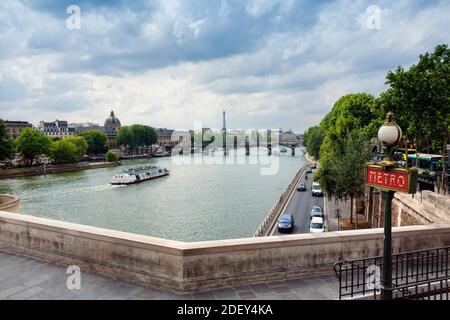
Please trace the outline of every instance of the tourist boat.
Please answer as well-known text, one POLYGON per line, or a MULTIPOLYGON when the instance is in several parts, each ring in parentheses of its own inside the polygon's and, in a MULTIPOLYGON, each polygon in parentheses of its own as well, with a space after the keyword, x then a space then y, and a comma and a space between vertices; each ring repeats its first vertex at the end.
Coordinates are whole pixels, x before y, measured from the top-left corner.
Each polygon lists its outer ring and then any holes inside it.
POLYGON ((169 170, 155 166, 148 166, 144 167, 131 168, 115 175, 111 180, 110 184, 115 185, 126 185, 136 183, 153 179, 165 176, 169 174, 169 170))

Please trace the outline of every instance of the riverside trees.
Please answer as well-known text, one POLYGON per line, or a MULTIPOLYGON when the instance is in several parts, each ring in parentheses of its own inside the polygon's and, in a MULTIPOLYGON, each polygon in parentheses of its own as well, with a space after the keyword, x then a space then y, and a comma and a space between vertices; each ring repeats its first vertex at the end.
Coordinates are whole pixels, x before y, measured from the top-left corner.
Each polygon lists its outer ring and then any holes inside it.
POLYGON ((96 130, 91 130, 83 132, 82 132, 78 134, 78 136, 83 137, 86 141, 88 144, 88 148, 87 152, 90 154, 94 154, 96 155, 100 153, 104 153, 108 151, 107 139, 108 139, 107 135, 103 132, 96 130))
MULTIPOLYGON (((312 155, 320 157, 320 165, 317 177, 328 196, 343 200, 356 197, 364 190, 364 182, 363 178, 365 162, 370 158, 370 148, 368 149, 370 139, 376 137, 378 128, 382 125, 386 112, 393 111, 400 126, 403 130, 405 140, 413 142, 418 150, 436 153, 440 152, 445 160, 445 147, 450 138, 450 51, 447 45, 438 45, 433 52, 421 55, 417 64, 412 66, 407 70, 399 67, 394 71, 388 73, 386 77, 388 89, 377 98, 367 94, 350 94, 340 98, 318 126, 310 128, 305 132, 305 141, 308 152, 312 155), (318 154, 317 147, 319 139, 312 138, 318 132, 325 134, 318 154)), ((445 173, 446 165, 443 160, 443 168, 445 173)), ((442 178, 442 184, 446 183, 442 178)))
POLYGON ((4 121, 0 119, 0 160, 2 160, 9 157, 14 151, 14 145, 11 138, 6 130, 6 127, 4 121))
POLYGON ((50 138, 44 135, 38 130, 30 128, 25 128, 21 133, 16 141, 17 151, 21 153, 25 160, 26 164, 32 165, 34 160, 39 156, 44 154, 49 155, 50 153, 52 142, 50 138))
POLYGON ((157 139, 156 131, 150 126, 134 124, 136 125, 125 126, 120 129, 117 136, 117 143, 126 147, 133 149, 141 147, 146 147, 150 146, 155 143, 156 143, 157 139))

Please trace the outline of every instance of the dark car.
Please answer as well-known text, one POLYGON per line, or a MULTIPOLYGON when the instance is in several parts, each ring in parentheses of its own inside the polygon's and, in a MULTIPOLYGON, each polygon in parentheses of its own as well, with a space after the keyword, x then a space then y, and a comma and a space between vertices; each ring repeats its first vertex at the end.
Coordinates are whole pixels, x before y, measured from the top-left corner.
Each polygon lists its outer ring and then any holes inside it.
POLYGON ((314 217, 322 217, 322 218, 324 217, 324 213, 321 207, 317 206, 313 206, 313 207, 310 214, 310 218, 312 219, 314 217))
POLYGON ((298 186, 297 191, 306 191, 306 184, 304 183, 300 183, 298 186))
POLYGON ((278 231, 281 232, 292 232, 294 228, 294 219, 292 215, 292 214, 285 213, 279 218, 278 223, 278 231))

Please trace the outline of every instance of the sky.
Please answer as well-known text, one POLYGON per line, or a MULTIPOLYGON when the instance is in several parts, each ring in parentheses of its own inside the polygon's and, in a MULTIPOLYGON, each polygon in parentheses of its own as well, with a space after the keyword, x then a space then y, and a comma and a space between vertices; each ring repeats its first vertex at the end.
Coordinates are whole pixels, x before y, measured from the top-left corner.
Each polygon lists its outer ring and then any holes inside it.
POLYGON ((177 129, 194 127, 194 121, 201 121, 205 127, 218 128, 222 127, 222 110, 227 111, 227 126, 231 128, 285 128, 300 133, 323 118, 339 97, 347 93, 366 92, 376 96, 386 88, 385 79, 387 72, 399 66, 407 67, 417 62, 420 54, 433 50, 436 45, 450 42, 450 1, 358 1, 244 0, 165 0, 161 1, 93 0, 1 0, 0 5, 0 119, 29 121, 36 125, 41 121, 60 120, 103 123, 112 108, 123 125, 137 123, 177 129))

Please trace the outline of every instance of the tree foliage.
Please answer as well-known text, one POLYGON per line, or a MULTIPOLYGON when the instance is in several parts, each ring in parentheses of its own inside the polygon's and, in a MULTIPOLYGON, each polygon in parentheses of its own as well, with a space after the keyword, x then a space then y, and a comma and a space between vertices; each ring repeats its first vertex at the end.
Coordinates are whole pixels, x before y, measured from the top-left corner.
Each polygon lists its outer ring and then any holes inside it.
POLYGON ((6 127, 4 121, 0 119, 0 160, 2 160, 9 157, 13 152, 14 154, 14 145, 11 138, 6 130, 6 127))
POLYGON ((320 148, 325 137, 325 130, 320 126, 313 126, 315 127, 311 127, 305 131, 303 141, 308 153, 312 156, 317 159, 319 159, 320 155, 320 148))
POLYGON ((118 157, 116 153, 110 150, 106 153, 106 160, 109 162, 116 162, 118 161, 118 157))
POLYGON ((43 155, 49 155, 52 143, 51 139, 43 134, 38 130, 30 128, 25 128, 21 133, 18 138, 16 142, 17 151, 21 153, 25 159, 28 164, 31 165, 36 157, 43 155))
POLYGON ((148 126, 135 124, 131 126, 125 126, 120 129, 117 136, 117 140, 118 144, 132 148, 142 147, 146 147, 150 146, 155 143, 156 143, 157 139, 156 131, 152 127, 148 126))
POLYGON ((388 73, 386 78, 389 88, 380 95, 380 103, 384 112, 393 111, 397 116, 397 122, 402 127, 405 138, 414 142, 418 148, 424 151, 437 153, 444 150, 444 140, 448 141, 450 120, 450 50, 447 45, 438 45, 433 52, 421 55, 417 64, 412 66, 407 70, 401 67, 388 73))
POLYGON ((60 164, 67 163, 71 163, 79 161, 82 158, 78 157, 77 146, 72 142, 67 139, 62 139, 52 143, 51 152, 51 156, 56 163, 60 164))
POLYGON ((103 132, 96 130, 90 130, 80 133, 79 132, 79 136, 83 137, 86 141, 88 145, 88 150, 87 150, 89 154, 94 154, 96 155, 100 153, 104 153, 108 150, 107 139, 108 139, 107 135, 103 132))

